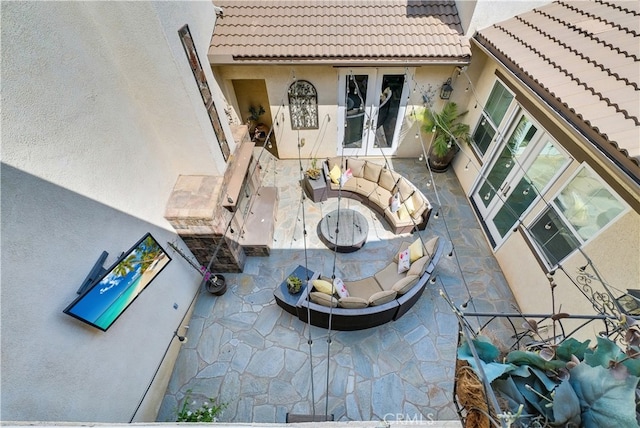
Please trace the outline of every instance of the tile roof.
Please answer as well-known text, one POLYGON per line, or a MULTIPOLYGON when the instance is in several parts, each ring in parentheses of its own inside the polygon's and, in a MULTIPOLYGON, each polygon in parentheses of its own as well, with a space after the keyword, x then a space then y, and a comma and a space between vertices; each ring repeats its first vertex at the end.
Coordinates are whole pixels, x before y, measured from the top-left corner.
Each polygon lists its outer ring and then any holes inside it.
POLYGON ((623 161, 623 168, 638 182, 640 173, 640 105, 640 1, 560 1, 551 3, 479 31, 473 38, 501 61, 535 92, 586 135, 592 135, 591 140, 604 151, 623 161))
POLYGON ((470 44, 464 37, 454 0, 351 0, 251 0, 247 1, 231 0, 214 0, 215 4, 223 9, 223 18, 217 20, 209 51, 209 58, 215 63, 262 62, 295 61, 305 63, 387 61, 391 62, 406 61, 425 63, 450 62, 467 63, 470 57, 470 44))

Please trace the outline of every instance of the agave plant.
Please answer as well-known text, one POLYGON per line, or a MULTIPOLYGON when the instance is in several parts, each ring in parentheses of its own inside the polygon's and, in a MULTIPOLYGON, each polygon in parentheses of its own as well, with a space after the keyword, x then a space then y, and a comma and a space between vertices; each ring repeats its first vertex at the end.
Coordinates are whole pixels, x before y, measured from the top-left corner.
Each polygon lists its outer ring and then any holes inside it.
POLYGON ((459 122, 460 117, 467 113, 465 111, 459 115, 456 102, 447 102, 440 112, 435 112, 429 108, 425 110, 423 118, 423 128, 425 132, 434 134, 429 153, 429 162, 432 169, 437 172, 441 172, 446 170, 458 149, 456 142, 467 143, 470 141, 470 129, 469 125, 459 122))

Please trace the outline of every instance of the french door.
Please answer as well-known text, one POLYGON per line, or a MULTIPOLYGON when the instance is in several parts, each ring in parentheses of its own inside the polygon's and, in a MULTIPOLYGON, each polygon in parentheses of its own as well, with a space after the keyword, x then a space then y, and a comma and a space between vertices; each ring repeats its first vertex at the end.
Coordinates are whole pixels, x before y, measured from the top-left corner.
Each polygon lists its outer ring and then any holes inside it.
POLYGON ((520 112, 515 117, 506 141, 497 146, 493 159, 483 171, 472 193, 472 198, 487 227, 489 233, 495 246, 499 245, 510 231, 518 224, 522 216, 551 182, 569 163, 569 157, 547 133, 524 113, 520 112))
POLYGON ((397 147, 403 118, 406 110, 408 89, 407 77, 404 69, 359 68, 354 70, 340 70, 339 75, 338 114, 339 121, 338 132, 338 140, 341 144, 340 151, 346 155, 369 155, 392 154, 397 147))

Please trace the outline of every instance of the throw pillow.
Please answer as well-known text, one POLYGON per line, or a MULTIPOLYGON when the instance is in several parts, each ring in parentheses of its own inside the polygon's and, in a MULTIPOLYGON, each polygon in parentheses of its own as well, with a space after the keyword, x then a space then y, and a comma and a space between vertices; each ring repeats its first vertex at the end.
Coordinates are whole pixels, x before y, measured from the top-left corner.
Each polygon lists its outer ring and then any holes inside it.
POLYGON ((312 283, 316 291, 329 295, 332 295, 334 291, 334 288, 330 282, 320 279, 316 279, 312 281, 312 283))
POLYGON ((342 279, 338 278, 333 279, 333 284, 337 293, 340 298, 344 298, 349 297, 349 293, 342 279))
POLYGON ((394 213, 398 211, 400 207, 400 200, 399 193, 396 192, 391 198, 390 201, 390 210, 393 214, 394 213))
POLYGON ((411 264, 410 257, 410 251, 411 250, 407 249, 398 253, 398 266, 397 270, 398 274, 404 273, 405 272, 409 270, 411 264))
POLYGON ((432 258, 434 254, 439 241, 439 237, 437 236, 432 238, 424 244, 424 248, 427 255, 431 256, 432 258))
POLYGON ((403 203, 399 208, 397 213, 398 217, 400 220, 404 220, 409 218, 409 214, 405 205, 403 203))
POLYGON ((329 176, 331 180, 334 184, 339 184, 339 181, 341 177, 342 173, 339 166, 336 164, 329 173, 329 176))
POLYGON ((423 251, 422 242, 420 238, 418 238, 409 246, 410 256, 411 263, 417 260, 423 256, 424 255, 423 251))
POLYGON ((414 213, 415 209, 412 198, 409 198, 405 200, 404 204, 409 214, 411 215, 414 213))

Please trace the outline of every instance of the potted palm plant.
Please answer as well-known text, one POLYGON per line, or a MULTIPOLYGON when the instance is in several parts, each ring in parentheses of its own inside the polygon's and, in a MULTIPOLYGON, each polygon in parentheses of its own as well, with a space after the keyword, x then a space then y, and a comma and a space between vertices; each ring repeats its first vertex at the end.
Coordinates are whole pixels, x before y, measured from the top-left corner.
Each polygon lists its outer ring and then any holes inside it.
POLYGON ((448 169, 459 148, 455 141, 469 143, 470 139, 470 129, 469 125, 459 122, 460 117, 467 113, 465 112, 459 114, 457 110, 457 105, 453 102, 447 102, 440 112, 435 112, 429 108, 425 110, 423 118, 423 131, 434 134, 430 148, 427 155, 430 168, 434 172, 443 172, 448 169))

